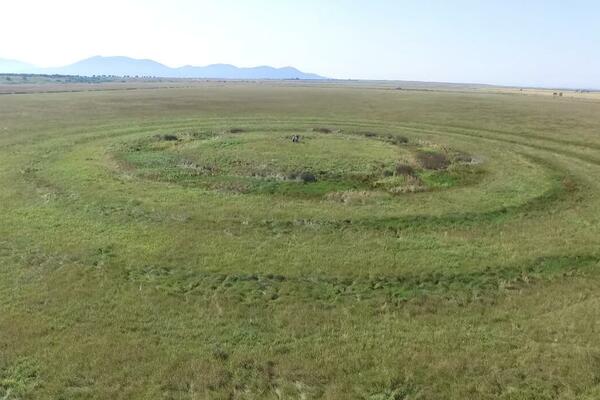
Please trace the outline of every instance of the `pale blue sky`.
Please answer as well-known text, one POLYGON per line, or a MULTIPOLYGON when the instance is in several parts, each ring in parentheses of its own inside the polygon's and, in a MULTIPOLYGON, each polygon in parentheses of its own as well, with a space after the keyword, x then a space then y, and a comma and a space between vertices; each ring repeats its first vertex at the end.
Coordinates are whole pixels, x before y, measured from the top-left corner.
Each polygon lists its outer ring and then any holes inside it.
POLYGON ((340 0, 321 1, 261 0, 105 0, 101 1, 65 0, 19 0, 2 3, 3 20, 0 27, 0 58, 13 58, 43 66, 60 66, 94 55, 124 55, 139 58, 150 58, 169 65, 227 63, 243 66, 269 65, 278 66, 292 65, 302 70, 336 78, 390 79, 600 88, 600 1, 595 0, 479 0, 380 0, 362 1, 340 0))

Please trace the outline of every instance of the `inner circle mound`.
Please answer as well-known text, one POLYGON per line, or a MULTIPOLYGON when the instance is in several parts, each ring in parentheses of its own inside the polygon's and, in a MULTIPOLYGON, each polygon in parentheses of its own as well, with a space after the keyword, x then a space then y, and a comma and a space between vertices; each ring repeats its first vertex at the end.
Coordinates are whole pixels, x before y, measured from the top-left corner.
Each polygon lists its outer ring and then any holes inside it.
POLYGON ((114 154, 120 165, 140 178, 163 181, 228 193, 265 194, 317 199, 343 199, 353 193, 359 193, 380 196, 390 196, 443 189, 466 184, 473 181, 480 172, 472 156, 434 143, 413 140, 398 134, 369 131, 349 132, 339 129, 317 127, 307 130, 291 130, 231 128, 219 131, 207 130, 189 130, 149 135, 127 142, 115 149, 114 154))

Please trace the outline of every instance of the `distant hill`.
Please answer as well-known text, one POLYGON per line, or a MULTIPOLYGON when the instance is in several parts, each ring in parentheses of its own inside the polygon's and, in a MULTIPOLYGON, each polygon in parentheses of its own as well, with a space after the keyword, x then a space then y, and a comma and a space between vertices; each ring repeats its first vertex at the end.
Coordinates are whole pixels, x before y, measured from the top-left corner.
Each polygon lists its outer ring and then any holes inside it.
POLYGON ((276 68, 268 66, 263 66, 248 68, 241 68, 226 64, 217 64, 205 66, 185 66, 177 68, 172 68, 152 60, 144 59, 135 59, 121 56, 109 57, 95 56, 63 67, 53 68, 38 68, 21 62, 0 59, 0 73, 28 73, 74 75, 84 76, 105 75, 128 76, 148 76, 168 78, 205 78, 228 79, 325 79, 318 75, 304 72, 292 67, 276 68))
POLYGON ((20 61, 8 59, 4 59, 0 58, 0 73, 4 72, 9 73, 16 73, 25 72, 31 70, 35 68, 34 66, 20 61))

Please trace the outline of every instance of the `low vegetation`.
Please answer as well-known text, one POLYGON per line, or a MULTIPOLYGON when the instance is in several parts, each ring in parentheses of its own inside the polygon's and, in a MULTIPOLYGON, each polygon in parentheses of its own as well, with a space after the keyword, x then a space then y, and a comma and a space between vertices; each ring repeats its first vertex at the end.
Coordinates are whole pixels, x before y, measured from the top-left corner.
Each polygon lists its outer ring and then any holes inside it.
POLYGON ((346 88, 262 82, 160 89, 12 95, 0 96, 0 348, 0 398, 15 399, 537 399, 589 400, 600 398, 599 300, 600 236, 600 103, 592 99, 493 93, 346 88))
POLYGON ((289 138, 300 137, 286 130, 279 132, 276 127, 269 127, 268 133, 249 129, 231 128, 224 134, 215 134, 211 131, 185 132, 178 134, 167 134, 138 138, 114 147, 113 153, 115 160, 121 164, 121 169, 145 179, 161 180, 214 190, 234 191, 241 193, 269 193, 289 196, 316 197, 322 198, 332 191, 347 190, 385 190, 396 194, 415 191, 415 184, 421 192, 438 186, 435 181, 445 181, 447 187, 466 183, 465 177, 474 175, 473 171, 466 171, 475 167, 465 166, 460 170, 429 172, 433 170, 448 169, 451 163, 445 154, 429 151, 425 154, 421 149, 422 145, 408 145, 408 140, 392 141, 389 134, 365 136, 349 132, 331 133, 326 134, 306 132, 300 142, 289 138), (398 163, 397 159, 413 159, 417 160, 414 167, 406 163, 398 163), (395 163, 395 175, 406 178, 392 178, 395 163), (427 176, 427 181, 420 180, 420 175, 427 176), (316 183, 308 186, 293 183, 316 183), (426 182, 434 183, 430 187, 426 182), (174 143, 169 145, 165 141, 174 143))

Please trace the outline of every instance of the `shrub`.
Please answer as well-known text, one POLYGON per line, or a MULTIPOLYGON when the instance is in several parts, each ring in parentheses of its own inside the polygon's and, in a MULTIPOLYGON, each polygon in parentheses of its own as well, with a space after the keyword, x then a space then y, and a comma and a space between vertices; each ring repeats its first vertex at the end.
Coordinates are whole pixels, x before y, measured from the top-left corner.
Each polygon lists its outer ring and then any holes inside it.
POLYGON ((563 178, 562 183, 562 184, 564 188, 567 192, 573 192, 577 190, 577 185, 575 181, 570 177, 566 176, 568 177, 563 178))
POLYGON ((162 135, 158 135, 158 139, 160 140, 169 141, 175 141, 179 140, 178 136, 177 136, 173 134, 166 134, 162 135))
POLYGON ((413 176, 415 171, 413 167, 407 164, 399 163, 397 165, 396 163, 395 171, 396 175, 411 176, 413 176))
POLYGON ((330 201, 348 204, 372 204, 385 199, 388 194, 378 191, 360 191, 348 190, 350 191, 332 192, 328 193, 325 198, 330 201))
POLYGON ((416 156, 417 160, 421 166, 425 169, 434 170, 439 170, 446 169, 450 164, 450 162, 445 154, 441 153, 427 152, 419 152, 416 156))
POLYGON ((241 133, 245 131, 244 129, 240 128, 231 128, 229 131, 229 133, 235 134, 236 133, 241 133))
POLYGON ((297 180, 301 181, 305 183, 315 182, 318 180, 317 179, 316 175, 308 171, 305 171, 301 172, 291 172, 285 177, 290 180, 297 180))
POLYGON ((331 129, 323 127, 315 127, 317 128, 313 128, 313 132, 322 133, 331 133, 332 131, 331 129))
POLYGON ((408 143, 409 139, 403 136, 390 135, 390 141, 395 144, 398 145, 404 144, 408 143))
POLYGON ((220 361, 225 361, 229 358, 229 354, 226 351, 219 347, 215 347, 212 351, 212 354, 214 358, 220 361))
POLYGON ((420 178, 413 176, 408 176, 405 181, 403 185, 398 186, 388 189, 388 192, 393 194, 412 193, 422 192, 427 190, 427 188, 420 178))
POLYGON ((454 160, 455 162, 464 163, 471 163, 473 162, 473 158, 468 154, 464 153, 459 153, 454 156, 454 160))
POLYGON ((313 173, 307 171, 303 171, 305 172, 300 173, 299 178, 301 181, 305 183, 316 182, 317 178, 316 177, 313 173))

